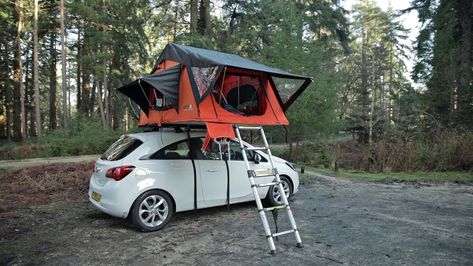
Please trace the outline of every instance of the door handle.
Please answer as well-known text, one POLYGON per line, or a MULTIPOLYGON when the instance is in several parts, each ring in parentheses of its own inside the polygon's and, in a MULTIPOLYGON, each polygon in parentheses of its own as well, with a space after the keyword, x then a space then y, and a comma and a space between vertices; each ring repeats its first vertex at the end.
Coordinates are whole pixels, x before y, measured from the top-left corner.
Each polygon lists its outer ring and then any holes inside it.
POLYGON ((212 169, 208 169, 207 172, 212 173, 217 172, 217 170, 212 169))

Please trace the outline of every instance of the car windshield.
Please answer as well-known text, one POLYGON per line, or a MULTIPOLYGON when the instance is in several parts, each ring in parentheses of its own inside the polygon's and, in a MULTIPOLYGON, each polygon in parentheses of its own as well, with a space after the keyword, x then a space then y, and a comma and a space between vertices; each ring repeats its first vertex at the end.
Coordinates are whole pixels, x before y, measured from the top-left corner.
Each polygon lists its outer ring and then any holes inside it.
POLYGON ((134 138, 130 136, 124 136, 110 146, 107 150, 101 157, 102 160, 113 161, 119 160, 127 156, 143 143, 142 141, 134 138))

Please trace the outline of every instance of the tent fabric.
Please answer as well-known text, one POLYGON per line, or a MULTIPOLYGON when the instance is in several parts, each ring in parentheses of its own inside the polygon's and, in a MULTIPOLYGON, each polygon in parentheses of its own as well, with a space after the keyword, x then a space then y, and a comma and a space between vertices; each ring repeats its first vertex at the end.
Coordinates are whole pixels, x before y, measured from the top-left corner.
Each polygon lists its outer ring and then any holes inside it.
POLYGON ((214 51, 182 45, 171 43, 169 43, 159 57, 153 69, 156 69, 159 64, 166 60, 171 60, 179 62, 184 65, 194 67, 202 67, 225 66, 257 71, 267 73, 278 77, 294 79, 311 79, 301 75, 292 74, 282 70, 261 64, 255 62, 237 55, 214 51))
POLYGON ((202 150, 206 150, 212 139, 225 138, 231 139, 235 139, 236 137, 234 132, 233 127, 231 124, 227 124, 217 123, 206 122, 207 132, 205 139, 205 140, 202 146, 202 150))
POLYGON ((233 128, 234 127, 230 124, 226 124, 218 123, 206 122, 207 132, 210 137, 215 139, 218 138, 228 138, 232 139, 236 138, 233 128))
POLYGON ((151 90, 156 90, 161 95, 165 97, 165 101, 164 105, 170 107, 174 107, 178 105, 179 99, 179 94, 181 70, 181 65, 177 65, 161 71, 142 77, 128 84, 117 89, 119 91, 133 100, 148 116, 150 107, 153 103, 154 99, 150 99, 153 91, 151 90))
MULTIPOLYGON (((159 126, 175 124, 200 124, 208 122, 227 124, 264 125, 286 125, 289 123, 272 85, 269 76, 256 71, 251 71, 240 69, 228 68, 226 75, 222 71, 221 75, 215 85, 215 90, 199 104, 195 99, 193 89, 191 85, 192 81, 185 66, 181 72, 181 76, 179 100, 179 104, 177 109, 158 110, 150 110, 149 114, 141 113, 139 123, 140 126, 159 126), (225 102, 220 100, 219 93, 222 88, 224 93, 229 92, 234 84, 258 86, 258 103, 259 107, 257 113, 247 115, 243 115, 238 112, 232 112, 220 104, 225 102), (252 81, 255 77, 258 81, 252 81), (238 83, 238 77, 241 77, 238 83)), ((170 63, 164 61, 164 65, 170 63)))

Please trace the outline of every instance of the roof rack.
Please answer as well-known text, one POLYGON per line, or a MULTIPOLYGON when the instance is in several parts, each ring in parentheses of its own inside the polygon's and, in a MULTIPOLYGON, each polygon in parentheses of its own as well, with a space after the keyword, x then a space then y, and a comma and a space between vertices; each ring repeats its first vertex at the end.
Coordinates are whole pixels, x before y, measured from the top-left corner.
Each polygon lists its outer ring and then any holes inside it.
POLYGON ((207 126, 203 123, 196 123, 188 124, 180 123, 176 123, 174 124, 162 124, 161 126, 155 125, 149 125, 139 126, 144 129, 145 132, 155 131, 159 131, 163 129, 173 129, 177 132, 182 132, 188 129, 193 130, 200 130, 205 131, 207 126))

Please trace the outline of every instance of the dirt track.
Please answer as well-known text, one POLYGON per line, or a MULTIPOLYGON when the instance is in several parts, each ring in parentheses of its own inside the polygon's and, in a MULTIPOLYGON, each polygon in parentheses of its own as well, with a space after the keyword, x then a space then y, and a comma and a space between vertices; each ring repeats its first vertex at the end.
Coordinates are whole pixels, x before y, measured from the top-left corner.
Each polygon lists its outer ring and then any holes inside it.
MULTIPOLYGON (((278 254, 274 257, 269 254, 262 228, 253 203, 249 203, 232 206, 230 212, 223 207, 176 214, 171 222, 164 230, 153 233, 139 233, 125 220, 110 217, 94 209, 87 201, 71 204, 55 204, 19 210, 16 217, 2 218, 0 232, 0 264, 39 264, 68 265, 128 264, 151 265, 166 264, 181 265, 185 264, 210 265, 274 264, 283 263, 287 265, 340 264, 383 265, 387 264, 430 265, 473 265, 473 186, 451 184, 430 186, 421 186, 398 184, 353 183, 349 181, 320 176, 301 186, 300 192, 294 198, 292 204, 304 243, 304 249, 296 248, 293 236, 284 236, 276 243, 278 254)), ((284 228, 285 216, 280 212, 280 228, 284 228)))
POLYGON ((82 155, 80 156, 57 157, 43 158, 36 158, 17 160, 0 160, 0 170, 10 170, 29 167, 41 165, 45 165, 55 163, 71 163, 88 161, 92 161, 97 159, 100 155, 82 155))

